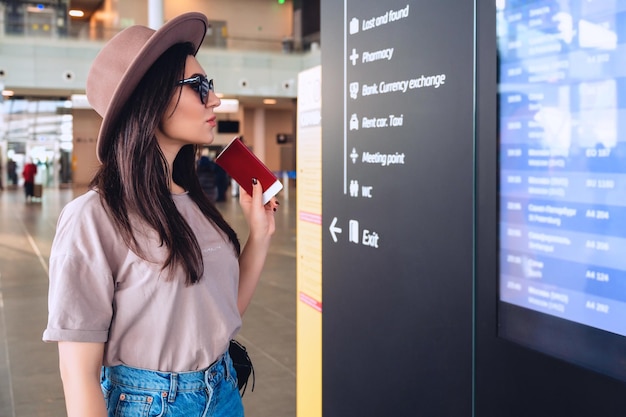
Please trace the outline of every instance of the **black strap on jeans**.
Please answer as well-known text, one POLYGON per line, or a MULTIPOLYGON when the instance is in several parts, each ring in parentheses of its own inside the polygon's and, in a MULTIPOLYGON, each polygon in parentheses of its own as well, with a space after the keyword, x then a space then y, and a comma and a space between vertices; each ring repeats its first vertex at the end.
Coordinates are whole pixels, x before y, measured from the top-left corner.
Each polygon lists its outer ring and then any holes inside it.
POLYGON ((229 350, 229 354, 232 360, 237 376, 237 380, 238 388, 242 397, 245 392, 250 374, 252 374, 253 379, 251 391, 254 391, 255 377, 254 369, 250 358, 245 347, 240 343, 234 339, 230 341, 229 350))

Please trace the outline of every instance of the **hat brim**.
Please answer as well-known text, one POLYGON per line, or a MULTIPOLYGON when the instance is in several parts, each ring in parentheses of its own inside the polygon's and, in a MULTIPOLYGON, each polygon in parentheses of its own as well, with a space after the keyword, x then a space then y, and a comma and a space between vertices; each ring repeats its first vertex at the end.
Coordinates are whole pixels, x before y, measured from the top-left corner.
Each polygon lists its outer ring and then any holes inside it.
MULTIPOLYGON (((207 18, 203 14, 194 12, 181 15, 168 21, 152 35, 148 39, 129 65, 122 78, 117 85, 105 112, 97 140, 97 157, 102 162, 106 150, 112 140, 110 132, 118 118, 122 109, 137 86, 147 71, 162 54, 172 46, 178 43, 191 42, 195 48, 194 56, 203 42, 208 26, 207 18)), ((96 74, 91 74, 87 81, 87 91, 89 91, 90 82, 98 82, 96 74)), ((97 57, 93 64, 97 66, 97 57)), ((106 71, 106 67, 99 70, 106 71)))

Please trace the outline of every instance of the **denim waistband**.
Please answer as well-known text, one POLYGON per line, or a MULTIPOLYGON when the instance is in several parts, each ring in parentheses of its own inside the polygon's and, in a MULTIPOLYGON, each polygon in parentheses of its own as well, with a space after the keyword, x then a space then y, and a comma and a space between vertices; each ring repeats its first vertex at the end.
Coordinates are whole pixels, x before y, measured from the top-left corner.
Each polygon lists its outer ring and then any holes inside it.
POLYGON ((142 390, 159 391, 167 392, 170 397, 175 397, 175 392, 190 391, 196 391, 205 389, 209 386, 215 385, 220 380, 229 376, 229 367, 231 359, 227 351, 210 366, 204 370, 184 372, 164 372, 135 368, 124 365, 120 365, 102 368, 102 380, 107 379, 116 384, 142 390))

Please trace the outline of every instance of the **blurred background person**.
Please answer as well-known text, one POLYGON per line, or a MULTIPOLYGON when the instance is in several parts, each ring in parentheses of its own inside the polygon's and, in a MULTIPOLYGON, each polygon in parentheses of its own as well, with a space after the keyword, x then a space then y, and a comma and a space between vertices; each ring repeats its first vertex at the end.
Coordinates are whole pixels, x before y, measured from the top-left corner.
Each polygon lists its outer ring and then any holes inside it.
POLYGON ((217 164, 206 154, 204 154, 205 150, 203 152, 198 159, 197 164, 197 172, 201 187, 211 202, 216 202, 218 198, 218 191, 216 173, 217 164))
POLYGON ((12 184, 13 186, 17 186, 18 182, 17 171, 17 165, 15 161, 11 159, 8 160, 7 166, 8 182, 12 184))
POLYGON ((34 187, 35 177, 37 173, 37 165, 30 161, 24 165, 22 175, 24 179, 24 187, 26 200, 29 201, 34 197, 34 187))

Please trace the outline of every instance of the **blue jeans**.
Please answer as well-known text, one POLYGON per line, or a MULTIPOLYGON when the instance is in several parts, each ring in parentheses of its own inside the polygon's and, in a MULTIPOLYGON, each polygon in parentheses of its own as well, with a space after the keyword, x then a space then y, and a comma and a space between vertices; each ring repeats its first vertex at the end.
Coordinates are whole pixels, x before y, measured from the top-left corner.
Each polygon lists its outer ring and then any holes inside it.
POLYGON ((160 372, 134 368, 122 365, 111 367, 103 367, 101 385, 105 399, 109 417, 147 417, 151 416, 168 417, 182 416, 189 417, 244 417, 242 401, 237 387, 236 374, 227 351, 223 356, 206 370, 177 373, 160 372))

